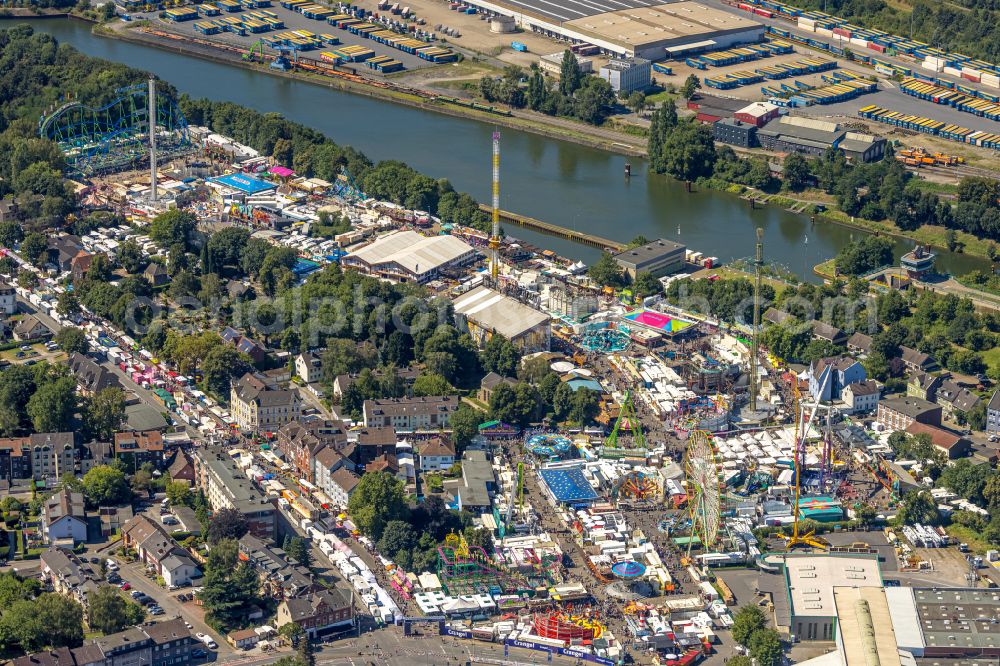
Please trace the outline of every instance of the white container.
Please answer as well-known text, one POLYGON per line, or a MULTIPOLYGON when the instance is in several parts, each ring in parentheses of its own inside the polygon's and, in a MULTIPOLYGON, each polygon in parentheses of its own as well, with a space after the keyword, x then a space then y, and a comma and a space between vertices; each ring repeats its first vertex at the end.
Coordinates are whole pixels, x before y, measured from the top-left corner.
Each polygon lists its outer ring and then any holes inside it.
POLYGON ((854 37, 850 38, 850 44, 863 48, 867 48, 868 44, 867 40, 854 37))
POLYGON ((952 76, 959 77, 961 76, 961 71, 960 69, 948 66, 945 66, 943 69, 944 73, 952 76))
POLYGON ((828 28, 817 27, 815 31, 818 34, 828 37, 832 37, 833 35, 832 30, 828 28))

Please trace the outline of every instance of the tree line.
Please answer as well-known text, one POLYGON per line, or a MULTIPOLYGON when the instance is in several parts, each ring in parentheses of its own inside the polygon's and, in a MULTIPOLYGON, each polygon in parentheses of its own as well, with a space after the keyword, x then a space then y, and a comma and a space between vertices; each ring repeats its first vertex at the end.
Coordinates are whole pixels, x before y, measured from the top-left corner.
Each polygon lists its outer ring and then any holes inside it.
POLYGON ((590 124, 599 125, 607 118, 615 102, 615 94, 609 82, 599 77, 584 74, 575 55, 568 48, 564 53, 558 83, 545 76, 537 63, 532 64, 528 72, 515 65, 506 65, 500 78, 485 76, 480 79, 479 92, 488 102, 499 102, 514 108, 529 108, 547 115, 577 118, 590 124))

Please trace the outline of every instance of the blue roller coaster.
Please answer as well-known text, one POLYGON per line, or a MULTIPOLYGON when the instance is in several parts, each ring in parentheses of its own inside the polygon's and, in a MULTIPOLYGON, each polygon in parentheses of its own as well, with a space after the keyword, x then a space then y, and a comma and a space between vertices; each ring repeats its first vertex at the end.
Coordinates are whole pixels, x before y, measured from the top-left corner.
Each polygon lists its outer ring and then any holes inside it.
MULTIPOLYGON (((144 83, 116 90, 116 99, 106 105, 94 108, 78 100, 69 101, 39 119, 38 134, 57 143, 65 156, 68 172, 76 175, 89 176, 143 166, 149 157, 149 87, 144 83)), ((185 118, 171 97, 162 93, 156 95, 155 123, 157 161, 173 158, 193 150, 185 118)))

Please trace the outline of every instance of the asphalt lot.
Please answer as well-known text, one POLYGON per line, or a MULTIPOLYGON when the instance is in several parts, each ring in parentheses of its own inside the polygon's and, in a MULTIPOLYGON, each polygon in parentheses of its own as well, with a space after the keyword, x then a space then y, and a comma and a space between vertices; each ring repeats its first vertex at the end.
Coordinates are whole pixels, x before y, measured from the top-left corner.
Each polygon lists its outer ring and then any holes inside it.
MULTIPOLYGON (((167 20, 158 19, 155 13, 149 16, 154 24, 168 31, 200 39, 205 39, 248 48, 259 40, 273 34, 293 30, 307 30, 317 35, 325 33, 338 37, 341 45, 325 45, 320 49, 303 52, 299 55, 318 60, 320 52, 343 45, 361 45, 374 51, 378 55, 386 55, 403 63, 406 70, 411 70, 429 66, 433 64, 416 56, 351 33, 329 24, 324 20, 307 19, 303 14, 284 8, 275 3, 265 11, 273 12, 285 25, 284 29, 243 37, 227 31, 206 37, 195 29, 194 24, 202 20, 217 19, 226 16, 241 16, 247 12, 225 14, 215 17, 200 17, 195 20, 177 23, 167 20)), ((378 75, 362 63, 346 65, 373 75, 378 75)), ((423 29, 433 32, 433 25, 426 25, 423 29)))

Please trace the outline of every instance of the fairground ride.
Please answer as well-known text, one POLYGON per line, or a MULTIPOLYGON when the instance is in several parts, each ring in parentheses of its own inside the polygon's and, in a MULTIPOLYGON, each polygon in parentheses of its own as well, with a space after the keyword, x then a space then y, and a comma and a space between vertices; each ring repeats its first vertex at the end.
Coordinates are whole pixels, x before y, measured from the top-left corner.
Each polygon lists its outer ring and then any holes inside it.
POLYGON ((498 590, 502 593, 513 593, 531 588, 525 576, 506 567, 489 556, 482 547, 469 545, 462 535, 448 534, 444 544, 438 547, 438 575, 443 587, 448 594, 455 596, 465 594, 490 594, 498 590))
POLYGON ((149 161, 150 147, 151 106, 155 108, 152 124, 155 129, 155 147, 157 160, 167 160, 193 151, 186 120, 172 97, 165 94, 153 94, 152 105, 150 98, 150 85, 142 83, 115 91, 113 101, 95 108, 78 100, 69 101, 39 119, 38 135, 56 143, 64 154, 69 173, 86 177, 145 165, 149 161))
POLYGON ((631 391, 626 390, 618 415, 612 430, 604 444, 605 449, 617 449, 621 448, 636 449, 647 449, 647 442, 634 406, 631 391), (629 436, 627 442, 619 439, 623 436, 629 436))
POLYGON ((715 546, 719 535, 721 519, 721 492, 716 457, 709 433, 699 430, 690 433, 685 459, 685 469, 691 526, 691 531, 688 543, 688 556, 696 536, 699 540, 706 551, 715 546))
MULTIPOLYGON (((805 409, 801 408, 799 388, 796 381, 793 385, 793 411, 796 421, 794 459, 794 475, 795 489, 793 501, 793 523, 791 535, 779 534, 780 537, 786 540, 786 549, 791 550, 797 547, 808 547, 820 550, 826 550, 830 547, 824 540, 816 536, 814 529, 804 533, 800 533, 800 512, 801 478, 805 465, 805 444, 811 425, 819 406, 819 400, 814 405, 807 421, 805 418, 805 409)), ((830 372, 820 389, 818 395, 822 395, 829 380, 830 372)))
POLYGON ((640 501, 649 501, 656 500, 662 497, 662 486, 653 475, 637 470, 633 470, 623 475, 612 488, 612 498, 616 500, 621 499, 640 501))

